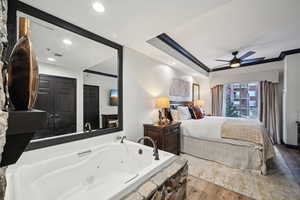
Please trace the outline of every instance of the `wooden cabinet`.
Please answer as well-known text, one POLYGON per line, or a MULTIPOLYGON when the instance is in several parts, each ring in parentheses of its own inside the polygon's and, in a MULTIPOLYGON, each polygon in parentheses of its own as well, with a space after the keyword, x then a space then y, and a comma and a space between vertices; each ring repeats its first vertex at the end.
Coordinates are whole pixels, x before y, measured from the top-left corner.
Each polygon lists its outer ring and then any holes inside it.
POLYGON ((102 128, 114 128, 118 127, 118 115, 116 114, 102 114, 102 128))
MULTIPOLYGON (((144 124, 144 136, 147 136, 152 138, 156 143, 159 149, 165 151, 179 155, 180 153, 180 124, 182 123, 176 122, 172 122, 172 123, 165 125, 144 124)), ((152 145, 149 141, 145 141, 145 145, 152 146, 152 145)))

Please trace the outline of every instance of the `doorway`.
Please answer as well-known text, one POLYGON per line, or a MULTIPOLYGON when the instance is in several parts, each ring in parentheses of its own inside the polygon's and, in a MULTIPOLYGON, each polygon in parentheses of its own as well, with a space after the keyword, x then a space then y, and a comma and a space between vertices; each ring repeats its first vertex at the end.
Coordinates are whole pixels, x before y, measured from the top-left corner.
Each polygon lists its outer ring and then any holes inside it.
POLYGON ((76 79, 70 78, 47 75, 39 75, 39 88, 38 92, 37 101, 34 107, 35 109, 47 111, 48 115, 48 120, 47 127, 44 129, 36 132, 34 139, 49 137, 64 134, 76 132, 76 79))
POLYGON ((93 130, 98 129, 100 128, 99 107, 99 86, 89 85, 84 85, 84 126, 86 123, 90 123, 91 125, 91 129, 93 130))

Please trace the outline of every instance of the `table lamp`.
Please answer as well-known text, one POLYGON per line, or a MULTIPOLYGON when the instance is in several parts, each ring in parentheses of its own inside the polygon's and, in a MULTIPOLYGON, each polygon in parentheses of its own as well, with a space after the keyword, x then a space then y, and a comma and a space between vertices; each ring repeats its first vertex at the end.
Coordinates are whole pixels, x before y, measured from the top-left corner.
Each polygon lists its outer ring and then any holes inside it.
POLYGON ((160 109, 159 112, 159 123, 158 121, 159 125, 165 124, 163 123, 167 122, 167 109, 170 108, 170 101, 168 97, 158 97, 157 99, 156 97, 155 103, 155 107, 160 109))
POLYGON ((194 101, 194 105, 196 105, 201 107, 206 103, 202 100, 199 99, 194 101))

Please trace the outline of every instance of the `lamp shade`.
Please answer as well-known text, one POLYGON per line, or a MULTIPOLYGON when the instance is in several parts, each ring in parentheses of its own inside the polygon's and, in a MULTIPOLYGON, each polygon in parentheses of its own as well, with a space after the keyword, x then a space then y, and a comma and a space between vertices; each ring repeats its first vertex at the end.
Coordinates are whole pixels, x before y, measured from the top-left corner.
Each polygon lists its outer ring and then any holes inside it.
POLYGON ((167 97, 158 97, 157 99, 156 97, 155 103, 155 107, 158 108, 169 108, 170 106, 169 98, 167 97))
POLYGON ((194 105, 201 106, 202 106, 206 103, 204 101, 199 99, 200 100, 195 100, 194 105))

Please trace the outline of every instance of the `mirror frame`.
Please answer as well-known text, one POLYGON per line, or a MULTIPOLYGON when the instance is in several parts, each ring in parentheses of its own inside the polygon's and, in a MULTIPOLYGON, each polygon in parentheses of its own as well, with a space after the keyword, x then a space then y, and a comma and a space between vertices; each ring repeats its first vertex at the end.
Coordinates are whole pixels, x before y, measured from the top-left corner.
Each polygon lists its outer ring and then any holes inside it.
POLYGON ((17 0, 8 0, 8 17, 7 21, 8 39, 8 52, 11 52, 17 40, 17 12, 19 11, 23 13, 39 19, 67 30, 84 37, 100 43, 110 47, 116 49, 118 53, 118 93, 119 97, 118 114, 119 126, 116 128, 109 128, 101 130, 101 129, 86 133, 82 132, 74 134, 74 133, 67 134, 51 138, 51 137, 35 141, 31 141, 28 145, 25 151, 27 151, 65 143, 89 138, 108 134, 118 132, 123 130, 123 46, 119 44, 98 35, 66 21, 27 4, 17 0))

